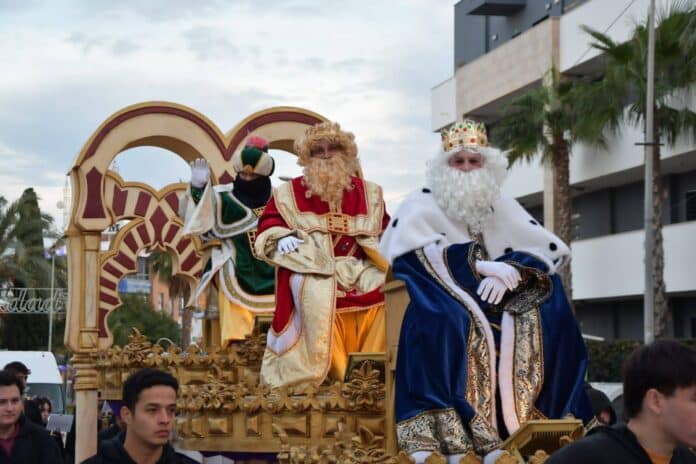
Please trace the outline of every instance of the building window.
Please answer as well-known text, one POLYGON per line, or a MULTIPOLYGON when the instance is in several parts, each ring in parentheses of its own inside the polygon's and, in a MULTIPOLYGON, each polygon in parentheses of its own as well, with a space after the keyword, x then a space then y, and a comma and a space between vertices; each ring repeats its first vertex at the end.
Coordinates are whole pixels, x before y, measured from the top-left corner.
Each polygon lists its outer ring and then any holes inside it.
POLYGON ((147 258, 143 257, 138 257, 137 260, 137 271, 136 278, 142 280, 148 280, 148 269, 147 258))
POLYGON ((696 220, 696 190, 686 191, 685 197, 686 203, 686 221, 696 220))
POLYGON ((158 298, 158 307, 160 311, 162 311, 164 307, 164 293, 159 293, 158 298))
POLYGON ((170 299, 168 301, 168 313, 171 318, 173 315, 173 301, 174 300, 170 299))

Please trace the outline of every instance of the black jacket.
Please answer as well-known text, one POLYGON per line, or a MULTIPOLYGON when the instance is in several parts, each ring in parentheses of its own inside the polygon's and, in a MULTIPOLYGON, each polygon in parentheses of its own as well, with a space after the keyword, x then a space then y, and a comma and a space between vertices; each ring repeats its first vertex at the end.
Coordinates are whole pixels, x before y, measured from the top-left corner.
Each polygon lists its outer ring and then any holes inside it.
POLYGON ((63 459, 62 454, 54 440, 45 429, 29 421, 22 415, 19 420, 20 428, 15 440, 10 456, 7 456, 2 448, 0 448, 0 464, 10 463, 15 464, 33 464, 37 463, 46 464, 63 464, 63 459))
MULTIPOLYGON (((638 441, 634 434, 624 425, 617 425, 612 427, 598 427, 590 431, 587 436, 565 447, 551 455, 545 464, 612 464, 616 463, 627 464, 651 464, 651 460, 638 441)), ((674 450, 670 464, 696 464, 696 455, 681 445, 674 450)))
MULTIPOLYGON (((126 433, 122 433, 112 439, 103 441, 97 454, 86 460, 81 464, 137 464, 127 453, 123 445, 126 433)), ((177 453, 171 445, 167 443, 164 447, 162 456, 156 464, 198 464, 197 462, 181 454, 177 453)))

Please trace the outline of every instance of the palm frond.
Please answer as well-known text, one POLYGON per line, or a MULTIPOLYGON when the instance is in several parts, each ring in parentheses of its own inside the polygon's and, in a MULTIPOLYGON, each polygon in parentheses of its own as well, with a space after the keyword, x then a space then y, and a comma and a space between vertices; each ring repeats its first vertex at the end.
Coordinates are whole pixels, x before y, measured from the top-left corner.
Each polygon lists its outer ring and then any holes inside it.
POLYGON ((660 132, 666 142, 670 145, 674 145, 681 134, 689 137, 692 141, 696 140, 696 112, 690 110, 689 108, 677 109, 666 106, 660 106, 657 111, 656 118, 659 122, 660 132))
POLYGON ((540 87, 526 92, 514 99, 506 108, 504 117, 493 127, 491 136, 495 143, 503 149, 508 151, 508 156, 510 165, 522 160, 531 160, 540 148, 542 148, 545 142, 543 131, 545 120, 544 108, 548 105, 548 99, 544 89, 540 87))

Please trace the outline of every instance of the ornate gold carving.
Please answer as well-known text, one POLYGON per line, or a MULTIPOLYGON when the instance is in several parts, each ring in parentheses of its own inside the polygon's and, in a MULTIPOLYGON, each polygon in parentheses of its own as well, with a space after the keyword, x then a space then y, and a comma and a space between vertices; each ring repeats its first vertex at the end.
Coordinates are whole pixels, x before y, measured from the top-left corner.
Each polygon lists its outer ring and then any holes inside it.
POLYGON ((517 458, 508 452, 507 451, 503 451, 501 455, 496 459, 495 464, 523 464, 524 462, 525 461, 520 462, 517 458))
POLYGON ((424 464, 447 464, 447 458, 440 453, 439 451, 436 451, 433 453, 428 457, 424 460, 424 464))
POLYGON ((231 430, 231 425, 229 417, 208 417, 208 430, 210 434, 227 435, 231 430))
POLYGON ((290 436, 297 437, 309 437, 310 419, 308 415, 303 414, 301 415, 286 415, 273 417, 272 422, 274 426, 281 428, 290 436))
POLYGON ((278 461, 282 464, 297 463, 382 463, 389 464, 410 463, 414 462, 410 457, 402 453, 395 457, 387 453, 383 446, 384 440, 382 436, 376 435, 361 426, 356 433, 349 432, 344 422, 339 422, 339 429, 335 434, 335 441, 329 446, 291 446, 287 432, 281 427, 274 425, 274 432, 281 440, 281 450, 277 457, 278 461))
POLYGON ((339 430, 338 425, 340 422, 345 423, 346 419, 344 415, 332 415, 326 414, 322 416, 322 436, 327 437, 333 437, 338 430, 339 430))
POLYGON ((385 434, 385 417, 365 417, 357 416, 356 419, 356 429, 364 428, 376 434, 383 435, 385 434))
POLYGON ((372 362, 368 360, 363 362, 358 369, 354 369, 351 373, 348 383, 345 383, 342 388, 342 394, 349 399, 349 407, 352 409, 373 409, 371 408, 383 409, 384 404, 385 390, 384 385, 380 379, 381 375, 379 370, 373 368, 372 362))
POLYGON ((250 437, 257 437, 261 435, 261 418, 259 414, 252 416, 246 416, 245 421, 246 435, 250 437))
POLYGON ((415 459, 404 452, 400 451, 397 456, 396 458, 397 464, 415 464, 415 459))
POLYGON ((541 450, 537 450, 533 456, 531 456, 529 460, 529 464, 544 464, 549 458, 550 457, 545 451, 541 450))
POLYGON ((205 428, 206 420, 205 416, 191 417, 190 428, 191 433, 194 437, 201 438, 206 437, 205 428))
POLYGON ((472 451, 469 451, 460 459, 459 464, 481 464, 483 459, 472 451))
POLYGON ((191 431, 188 419, 189 418, 181 416, 176 418, 176 428, 177 432, 180 437, 185 438, 191 435, 191 431))

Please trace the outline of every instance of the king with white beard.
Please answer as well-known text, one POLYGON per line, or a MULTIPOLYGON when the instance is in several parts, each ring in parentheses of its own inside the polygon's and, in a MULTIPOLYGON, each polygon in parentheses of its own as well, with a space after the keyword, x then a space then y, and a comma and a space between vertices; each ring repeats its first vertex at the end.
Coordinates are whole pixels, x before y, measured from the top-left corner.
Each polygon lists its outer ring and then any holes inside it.
POLYGON ((538 223, 513 199, 501 195, 500 188, 506 174, 507 160, 499 149, 489 147, 484 124, 465 119, 444 132, 442 149, 426 168, 427 187, 411 194, 402 204, 380 240, 380 253, 390 261, 395 278, 405 281, 410 299, 401 328, 396 371, 395 409, 399 447, 420 461, 437 450, 454 462, 468 452, 492 456, 505 438, 528 420, 574 416, 588 422, 593 415, 583 387, 588 355, 557 271, 570 253, 568 246, 538 223))

